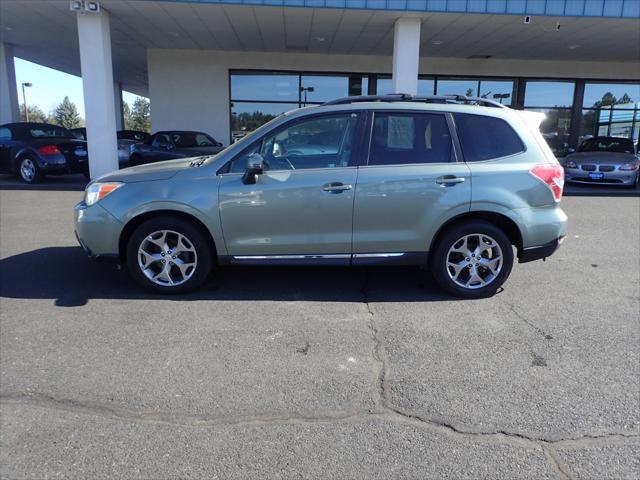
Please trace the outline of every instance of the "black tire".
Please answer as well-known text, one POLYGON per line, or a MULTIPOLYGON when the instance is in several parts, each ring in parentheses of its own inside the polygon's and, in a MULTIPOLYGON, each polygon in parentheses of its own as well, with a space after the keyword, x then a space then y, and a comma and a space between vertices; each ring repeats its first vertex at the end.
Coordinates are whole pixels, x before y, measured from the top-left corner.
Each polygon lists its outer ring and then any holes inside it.
MULTIPOLYGON (((512 245, 509 239, 501 229, 489 222, 481 220, 471 220, 451 226, 440 236, 430 257, 430 267, 435 280, 442 289, 456 296, 467 298, 486 298, 494 295, 498 289, 507 279, 512 269, 514 257, 512 245), (450 269, 447 265, 447 260, 451 249, 457 245, 461 245, 462 237, 472 235, 470 242, 473 241, 474 235, 491 237, 500 249, 494 248, 481 254, 476 258, 456 253, 452 253, 452 260, 456 263, 463 263, 466 268, 468 258, 473 270, 476 261, 479 276, 486 275, 483 280, 490 279, 485 287, 479 282, 470 282, 470 287, 465 287, 458 284, 452 277, 455 273, 454 266, 450 269), (480 256, 486 261, 492 257, 496 259, 498 250, 502 251, 502 260, 495 265, 500 270, 494 276, 487 267, 480 264, 480 256)), ((461 270, 457 277, 462 284, 466 280, 471 280, 471 270, 461 270)))
MULTIPOLYGON (((207 278, 212 268, 213 253, 209 238, 202 228, 187 220, 176 216, 165 216, 150 219, 137 227, 129 239, 127 246, 126 261, 129 272, 136 282, 146 289, 164 294, 178 294, 193 291, 202 285, 207 278), (158 245, 151 241, 153 233, 163 231, 168 231, 166 244, 169 250, 157 247, 157 252, 151 252, 163 257, 144 271, 139 263, 145 259, 144 253, 139 254, 139 249, 143 246, 148 251, 158 245), (176 239, 178 234, 186 238, 195 253, 187 252, 178 254, 178 260, 182 260, 183 264, 191 263, 195 260, 195 266, 184 274, 180 271, 175 255, 171 255, 171 248, 175 248, 176 239), (155 280, 146 275, 157 275, 162 268, 171 269, 168 278, 178 284, 172 285, 166 283, 162 277, 155 280), (176 262, 170 266, 169 262, 176 262)), ((162 272, 161 276, 166 277, 162 272)))
POLYGON ((29 155, 24 155, 18 159, 16 172, 19 178, 26 184, 35 184, 41 182, 44 177, 44 175, 38 164, 36 159, 29 155))

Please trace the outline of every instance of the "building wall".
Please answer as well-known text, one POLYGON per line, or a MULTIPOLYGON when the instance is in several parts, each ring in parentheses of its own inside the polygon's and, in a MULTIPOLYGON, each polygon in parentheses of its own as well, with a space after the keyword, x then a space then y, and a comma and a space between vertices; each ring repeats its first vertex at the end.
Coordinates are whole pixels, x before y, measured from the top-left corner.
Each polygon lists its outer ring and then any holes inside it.
MULTIPOLYGON (((327 55, 323 54, 184 50, 148 49, 148 68, 149 90, 153 131, 168 129, 191 129, 205 131, 226 145, 229 141, 229 69, 241 69, 308 71, 312 72, 391 73, 392 60, 390 56, 327 55)), ((420 74, 457 75, 553 78, 577 78, 611 80, 638 80, 637 62, 588 62, 538 61, 510 59, 471 59, 434 57, 420 59, 420 74)))

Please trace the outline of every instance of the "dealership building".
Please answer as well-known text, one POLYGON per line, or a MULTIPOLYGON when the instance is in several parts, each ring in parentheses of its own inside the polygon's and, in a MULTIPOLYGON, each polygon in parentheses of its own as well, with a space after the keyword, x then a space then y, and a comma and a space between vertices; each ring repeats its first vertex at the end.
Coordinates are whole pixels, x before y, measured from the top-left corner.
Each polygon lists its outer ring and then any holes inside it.
POLYGON ((629 136, 637 143, 640 130, 640 0, 157 0, 108 0, 94 1, 44 0, 1 0, 0 7, 0 123, 18 120, 18 99, 13 62, 14 56, 82 77, 92 177, 117 168, 116 130, 122 128, 122 89, 150 98, 153 131, 171 129, 204 131, 225 144, 282 112, 350 95, 405 93, 424 95, 464 94, 491 98, 516 108, 546 112, 542 130, 548 141, 559 154, 589 135, 629 136))

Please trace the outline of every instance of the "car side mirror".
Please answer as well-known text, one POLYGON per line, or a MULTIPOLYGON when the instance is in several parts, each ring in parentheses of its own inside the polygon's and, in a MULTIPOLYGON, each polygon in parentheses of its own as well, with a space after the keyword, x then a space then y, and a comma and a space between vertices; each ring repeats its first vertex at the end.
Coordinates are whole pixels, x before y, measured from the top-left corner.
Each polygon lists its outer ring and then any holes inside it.
POLYGON ((246 169, 242 177, 242 183, 246 185, 255 184, 257 180, 257 176, 264 174, 264 160, 261 155, 256 153, 249 156, 246 169))
POLYGON ((172 147, 170 143, 162 140, 158 140, 157 142, 157 146, 160 148, 167 150, 170 150, 172 147))
POLYGON ((569 154, 574 153, 577 151, 573 148, 569 148, 567 151, 569 154))

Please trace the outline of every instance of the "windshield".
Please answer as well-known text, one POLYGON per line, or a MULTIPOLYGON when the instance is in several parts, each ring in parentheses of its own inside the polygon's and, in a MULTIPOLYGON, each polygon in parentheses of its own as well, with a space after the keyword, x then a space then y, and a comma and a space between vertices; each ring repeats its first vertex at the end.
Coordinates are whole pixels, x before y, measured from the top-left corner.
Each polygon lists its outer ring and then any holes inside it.
POLYGON ((73 134, 68 130, 66 128, 52 125, 40 125, 29 128, 29 133, 32 138, 75 138, 73 134))
POLYGON ((179 148, 200 147, 217 146, 217 142, 206 134, 195 132, 183 132, 179 133, 175 132, 171 134, 174 145, 179 148))
POLYGON ((604 152, 627 153, 634 153, 634 149, 632 141, 630 139, 620 138, 591 138, 582 143, 578 149, 579 152, 604 152))

